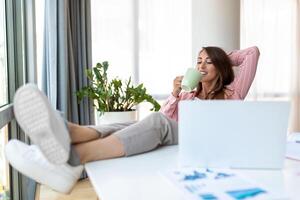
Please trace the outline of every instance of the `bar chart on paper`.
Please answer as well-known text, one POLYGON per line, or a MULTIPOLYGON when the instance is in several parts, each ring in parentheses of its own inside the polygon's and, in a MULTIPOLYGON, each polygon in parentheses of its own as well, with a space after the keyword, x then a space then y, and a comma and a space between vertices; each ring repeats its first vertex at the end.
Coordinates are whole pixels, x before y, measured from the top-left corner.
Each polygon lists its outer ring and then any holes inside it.
POLYGON ((227 169, 222 170, 220 169, 189 168, 183 168, 165 172, 162 172, 163 176, 164 176, 180 190, 181 190, 183 195, 188 199, 199 200, 234 200, 266 200, 285 199, 285 196, 279 196, 274 193, 270 190, 265 187, 253 182, 253 180, 249 180, 231 170, 227 169))

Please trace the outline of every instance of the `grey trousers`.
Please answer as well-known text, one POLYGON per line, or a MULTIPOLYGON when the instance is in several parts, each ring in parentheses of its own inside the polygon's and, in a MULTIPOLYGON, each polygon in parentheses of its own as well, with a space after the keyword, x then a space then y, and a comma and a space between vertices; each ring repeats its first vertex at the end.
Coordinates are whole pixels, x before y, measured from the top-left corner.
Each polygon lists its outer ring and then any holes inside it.
POLYGON ((142 120, 138 122, 118 123, 106 125, 94 126, 88 126, 95 130, 99 133, 101 138, 103 138, 113 134, 118 137, 123 145, 124 145, 125 155, 126 156, 134 155, 152 150, 162 145, 173 145, 178 144, 178 123, 174 120, 167 117, 163 114, 159 112, 156 112, 151 114, 142 120))

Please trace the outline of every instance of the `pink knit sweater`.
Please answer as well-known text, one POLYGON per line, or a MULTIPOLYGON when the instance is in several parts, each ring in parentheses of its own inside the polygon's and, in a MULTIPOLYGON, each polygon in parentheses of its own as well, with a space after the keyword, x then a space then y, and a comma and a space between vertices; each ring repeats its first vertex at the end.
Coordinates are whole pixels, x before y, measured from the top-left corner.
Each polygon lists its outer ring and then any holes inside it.
MULTIPOLYGON (((246 96, 248 92, 252 82, 255 76, 259 55, 259 49, 255 46, 242 50, 235 50, 228 54, 234 66, 238 66, 238 73, 235 77, 234 81, 226 87, 225 94, 225 99, 243 100, 246 96)), ((160 111, 167 116, 172 119, 178 121, 178 102, 181 100, 193 100, 195 97, 195 92, 193 91, 191 92, 180 92, 179 97, 175 97, 171 94, 161 108, 160 111)))

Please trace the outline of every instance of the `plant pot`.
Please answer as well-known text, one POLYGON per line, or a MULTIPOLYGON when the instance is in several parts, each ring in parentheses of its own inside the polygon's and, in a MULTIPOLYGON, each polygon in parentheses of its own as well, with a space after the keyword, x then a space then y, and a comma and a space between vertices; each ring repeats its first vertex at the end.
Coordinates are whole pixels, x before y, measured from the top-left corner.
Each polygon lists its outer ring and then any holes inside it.
POLYGON ((96 124, 97 125, 109 124, 114 123, 122 123, 132 121, 136 121, 137 119, 137 111, 124 111, 120 112, 105 112, 104 115, 100 116, 99 117, 99 113, 97 111, 96 124))

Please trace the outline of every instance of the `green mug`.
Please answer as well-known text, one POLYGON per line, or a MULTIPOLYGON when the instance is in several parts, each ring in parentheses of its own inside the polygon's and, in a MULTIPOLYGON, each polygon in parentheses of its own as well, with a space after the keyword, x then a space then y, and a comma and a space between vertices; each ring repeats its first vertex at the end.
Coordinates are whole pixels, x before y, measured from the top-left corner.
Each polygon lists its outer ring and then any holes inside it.
POLYGON ((185 91, 189 92, 196 88, 202 77, 202 75, 197 69, 193 68, 188 68, 186 72, 182 81, 181 88, 185 91))

